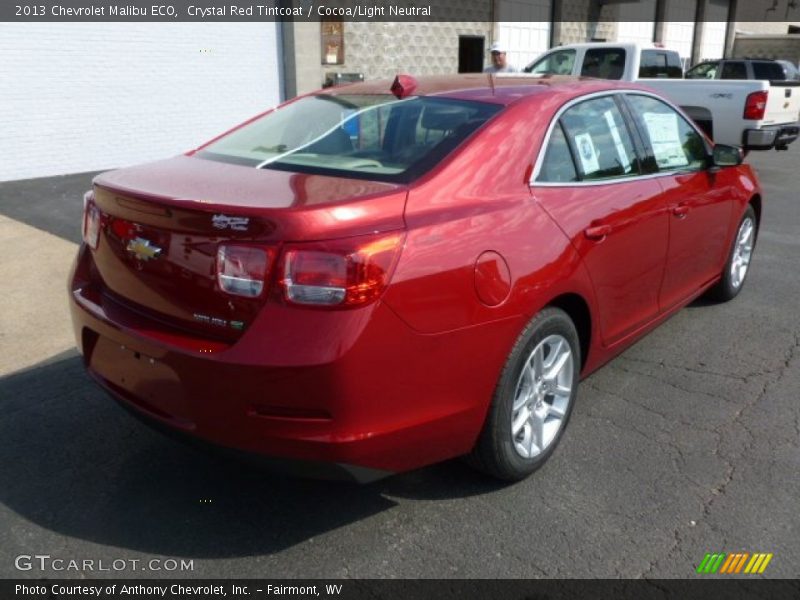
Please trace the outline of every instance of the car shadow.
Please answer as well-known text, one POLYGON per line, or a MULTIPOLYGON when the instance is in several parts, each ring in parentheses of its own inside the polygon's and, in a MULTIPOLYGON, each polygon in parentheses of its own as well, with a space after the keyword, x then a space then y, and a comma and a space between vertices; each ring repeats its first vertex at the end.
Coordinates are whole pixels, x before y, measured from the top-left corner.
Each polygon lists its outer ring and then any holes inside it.
POLYGON ((686 308, 691 309, 703 308, 710 307, 718 306, 721 304, 720 301, 715 300, 711 298, 707 297, 707 295, 702 295, 691 302, 686 308))
POLYGON ((93 178, 99 172, 89 172, 41 178, 0 182, 0 214, 57 236, 74 243, 81 243, 81 217, 83 209, 83 194, 91 188, 93 178))
POLYGON ((70 351, 31 368, 0 379, 0 407, 5 417, 0 424, 0 502, 26 520, 64 536, 154 554, 198 558, 223 558, 270 554, 397 506, 391 496, 424 499, 439 499, 493 492, 503 486, 477 474, 457 460, 361 486, 352 483, 309 480, 278 475, 261 468, 184 445, 147 428, 124 411, 89 379, 76 352, 70 351))

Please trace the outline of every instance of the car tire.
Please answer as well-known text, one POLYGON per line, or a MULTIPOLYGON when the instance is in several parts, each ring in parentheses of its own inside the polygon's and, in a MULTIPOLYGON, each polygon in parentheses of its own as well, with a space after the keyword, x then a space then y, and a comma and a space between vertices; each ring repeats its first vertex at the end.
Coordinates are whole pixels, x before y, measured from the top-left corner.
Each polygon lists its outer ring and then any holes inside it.
POLYGON ((519 335, 500 375, 483 429, 473 450, 466 460, 474 467, 501 480, 516 481, 524 478, 543 465, 558 444, 571 414, 577 392, 581 360, 578 333, 570 317, 561 309, 548 307, 536 315, 519 335))
POLYGON ((720 281, 710 289, 708 296, 712 299, 721 302, 725 302, 733 299, 740 293, 748 273, 755 244, 758 225, 756 215, 752 205, 748 205, 736 231, 720 281))

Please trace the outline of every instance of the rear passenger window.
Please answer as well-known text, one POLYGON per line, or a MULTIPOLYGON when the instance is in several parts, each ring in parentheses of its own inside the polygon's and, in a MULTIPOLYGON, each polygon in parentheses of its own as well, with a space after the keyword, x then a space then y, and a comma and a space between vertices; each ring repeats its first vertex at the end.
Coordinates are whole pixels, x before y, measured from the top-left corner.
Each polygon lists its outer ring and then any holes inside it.
POLYGON ((745 63, 741 61, 727 61, 722 64, 721 79, 747 79, 747 72, 745 63))
POLYGON ((754 74, 754 79, 761 80, 785 80, 785 74, 782 67, 778 63, 772 62, 759 62, 755 61, 752 63, 754 74))
POLYGON ((602 48, 598 49, 590 49, 586 51, 581 70, 581 76, 588 77, 617 80, 621 79, 624 73, 625 57, 625 50, 621 48, 602 48))
POLYGON ((577 181, 578 177, 570 150, 567 141, 560 123, 556 123, 552 132, 542 165, 537 180, 541 182, 572 182, 577 181))
POLYGON ((671 107, 660 100, 647 96, 631 94, 627 96, 634 113, 639 121, 639 125, 654 157, 659 171, 684 170, 698 170, 706 167, 707 160, 707 148, 701 135, 678 113, 671 107))
POLYGON ((639 75, 640 78, 683 78, 683 72, 679 56, 673 52, 669 53, 664 51, 652 50, 642 50, 641 57, 639 75))
POLYGON ((582 102, 568 109, 562 116, 560 120, 573 153, 581 180, 594 180, 606 178, 639 175, 637 158, 631 138, 622 116, 613 98, 603 97, 582 102))
POLYGON ((686 73, 686 79, 696 79, 700 78, 707 79, 714 79, 716 75, 718 64, 717 62, 708 62, 695 66, 686 73))

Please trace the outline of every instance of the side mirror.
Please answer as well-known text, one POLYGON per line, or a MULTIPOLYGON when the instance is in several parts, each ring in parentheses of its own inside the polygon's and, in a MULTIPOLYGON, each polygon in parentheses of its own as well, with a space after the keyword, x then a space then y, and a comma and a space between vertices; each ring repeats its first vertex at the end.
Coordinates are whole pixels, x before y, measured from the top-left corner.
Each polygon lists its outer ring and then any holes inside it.
POLYGON ((732 146, 721 144, 716 144, 713 148, 712 160, 714 166, 721 167, 737 166, 743 162, 743 154, 742 149, 736 146, 732 146))

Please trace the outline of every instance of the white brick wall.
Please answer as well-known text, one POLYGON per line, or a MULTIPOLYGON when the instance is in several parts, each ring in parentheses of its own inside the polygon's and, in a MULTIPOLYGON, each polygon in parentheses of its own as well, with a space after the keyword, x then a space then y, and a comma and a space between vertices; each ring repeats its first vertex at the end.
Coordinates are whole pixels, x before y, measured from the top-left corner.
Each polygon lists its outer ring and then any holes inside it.
POLYGON ((237 123, 280 102, 280 83, 278 37, 275 23, 69 23, 0 23, 0 181, 114 168, 178 154, 196 146, 237 123))

